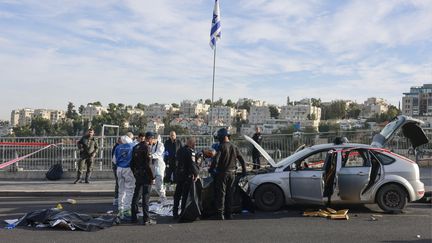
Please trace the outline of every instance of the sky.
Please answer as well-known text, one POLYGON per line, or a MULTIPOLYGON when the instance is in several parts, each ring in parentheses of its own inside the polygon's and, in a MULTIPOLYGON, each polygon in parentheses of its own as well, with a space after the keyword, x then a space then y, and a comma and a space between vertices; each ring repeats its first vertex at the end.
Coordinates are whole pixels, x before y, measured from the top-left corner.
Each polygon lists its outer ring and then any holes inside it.
MULTIPOLYGON (((46 0, 42 1, 0 0, 0 119, 9 120, 11 110, 19 108, 42 108, 65 109, 69 100, 77 106, 91 102, 134 104, 141 103, 178 103, 186 99, 194 100, 211 98, 213 62, 213 51, 208 44, 214 0, 132 0, 116 1, 46 0)), ((362 103, 367 97, 380 97, 397 106, 403 95, 410 87, 432 82, 432 0, 390 0, 386 1, 366 0, 338 1, 298 0, 220 0, 222 36, 217 43, 216 59, 215 98, 236 100, 245 97, 267 101, 271 104, 284 105, 288 96, 293 100, 316 97, 324 101, 347 99, 362 103)))

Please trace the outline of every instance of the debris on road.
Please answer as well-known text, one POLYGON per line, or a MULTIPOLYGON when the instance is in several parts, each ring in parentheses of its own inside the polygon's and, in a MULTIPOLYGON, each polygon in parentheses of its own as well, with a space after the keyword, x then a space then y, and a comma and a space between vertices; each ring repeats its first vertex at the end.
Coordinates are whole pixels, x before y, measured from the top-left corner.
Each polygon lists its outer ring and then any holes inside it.
POLYGON ((5 227, 8 229, 12 229, 18 226, 28 226, 36 228, 55 228, 69 230, 73 230, 94 231, 110 227, 118 222, 117 216, 111 215, 103 215, 95 218, 91 216, 86 214, 82 214, 74 212, 65 211, 55 208, 47 209, 37 210, 26 214, 21 218, 17 220, 12 220, 4 221, 9 224, 5 227))
POLYGON ((67 199, 66 202, 70 204, 75 204, 78 202, 74 199, 67 199))
POLYGON ((348 213, 348 209, 339 210, 337 211, 333 209, 329 208, 323 209, 325 210, 320 209, 317 211, 305 211, 303 214, 303 216, 312 217, 323 217, 328 219, 332 219, 337 220, 335 219, 348 220, 349 218, 348 213))

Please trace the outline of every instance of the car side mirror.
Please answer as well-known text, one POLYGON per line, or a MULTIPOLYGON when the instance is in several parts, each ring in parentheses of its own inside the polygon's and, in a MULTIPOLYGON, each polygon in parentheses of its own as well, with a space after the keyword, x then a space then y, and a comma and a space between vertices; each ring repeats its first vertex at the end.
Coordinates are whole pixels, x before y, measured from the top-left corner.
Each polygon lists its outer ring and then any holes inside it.
POLYGON ((289 164, 291 165, 289 166, 291 171, 296 171, 297 169, 297 167, 295 163, 291 163, 293 164, 289 164))

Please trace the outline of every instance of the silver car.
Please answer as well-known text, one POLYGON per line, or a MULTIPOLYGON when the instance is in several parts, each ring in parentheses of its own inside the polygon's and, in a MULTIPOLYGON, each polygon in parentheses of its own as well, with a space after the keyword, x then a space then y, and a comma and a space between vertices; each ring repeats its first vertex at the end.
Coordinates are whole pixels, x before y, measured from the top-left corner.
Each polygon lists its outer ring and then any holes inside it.
POLYGON ((416 162, 383 148, 386 143, 398 130, 402 130, 403 135, 408 138, 414 148, 427 143, 428 139, 420 126, 422 121, 405 116, 398 116, 384 127, 380 134, 375 135, 371 145, 348 143, 344 139, 332 144, 324 144, 307 147, 276 163, 272 159, 264 149, 257 144, 249 137, 245 136, 262 154, 273 167, 265 173, 247 176, 248 192, 259 209, 267 211, 274 211, 279 209, 284 205, 300 203, 312 204, 339 203, 348 204, 352 203, 359 204, 377 203, 384 212, 400 212, 406 205, 408 201, 416 201, 424 196, 424 184, 420 181, 419 168, 416 162))

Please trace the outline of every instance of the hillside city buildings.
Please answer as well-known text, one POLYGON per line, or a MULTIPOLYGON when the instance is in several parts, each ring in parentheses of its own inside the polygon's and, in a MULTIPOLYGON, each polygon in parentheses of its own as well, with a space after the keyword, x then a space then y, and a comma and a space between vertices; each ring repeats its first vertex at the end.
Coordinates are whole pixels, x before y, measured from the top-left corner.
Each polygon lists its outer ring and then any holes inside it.
MULTIPOLYGON (((147 130, 163 133, 166 126, 179 126, 187 130, 192 134, 207 134, 221 127, 228 127, 232 133, 252 134, 257 126, 261 127, 264 134, 270 134, 292 127, 300 131, 307 129, 318 131, 318 127, 322 119, 322 110, 324 106, 329 106, 332 102, 322 102, 319 106, 315 106, 311 99, 306 98, 298 101, 291 101, 287 96, 287 103, 282 106, 272 106, 273 110, 277 115, 271 113, 270 105, 263 101, 244 98, 240 99, 233 106, 216 105, 212 107, 201 100, 194 101, 190 100, 181 101, 179 106, 154 103, 138 108, 127 107, 126 111, 130 114, 129 119, 133 120, 144 116, 147 122, 146 126, 147 130), (245 102, 249 104, 249 111, 243 106, 245 102)), ((410 88, 409 92, 403 93, 401 108, 404 115, 418 117, 426 122, 427 127, 432 123, 432 84, 424 84, 423 86, 410 88)), ((357 119, 345 119, 334 121, 343 130, 364 128, 366 123, 367 119, 388 112, 389 104, 382 98, 371 97, 360 104, 355 104, 360 110, 357 119)), ((34 117, 41 117, 49 120, 53 125, 65 119, 65 111, 49 109, 36 109, 24 108, 11 111, 10 127, 29 125, 34 117)), ((108 109, 99 105, 89 104, 82 109, 81 115, 82 119, 91 121, 95 117, 107 113, 108 109)), ((347 108, 355 101, 342 101, 347 108)), ((127 127, 131 124, 127 120, 122 126, 127 127)))

